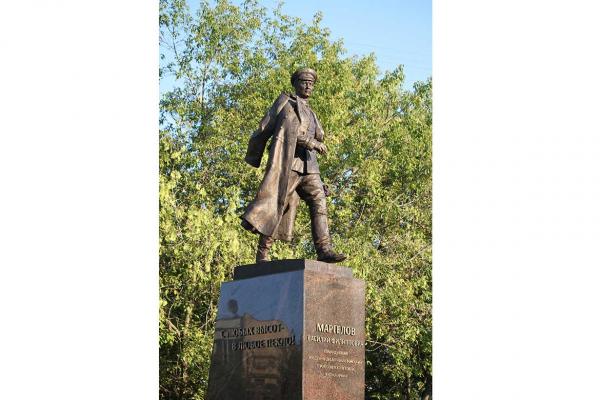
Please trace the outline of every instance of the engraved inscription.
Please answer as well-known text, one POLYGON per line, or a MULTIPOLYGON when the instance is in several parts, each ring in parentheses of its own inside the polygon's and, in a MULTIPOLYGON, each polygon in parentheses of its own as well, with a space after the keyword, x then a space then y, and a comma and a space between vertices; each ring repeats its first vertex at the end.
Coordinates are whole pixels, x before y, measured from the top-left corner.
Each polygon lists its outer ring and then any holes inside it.
POLYGON ((241 328, 225 329, 220 332, 222 339, 231 338, 235 338, 245 336, 249 336, 269 334, 277 333, 281 332, 284 328, 282 323, 276 324, 253 326, 241 328))
MULTIPOLYGON (((216 329, 216 337, 229 343, 231 350, 235 351, 252 350, 256 349, 286 347, 297 344, 295 334, 289 335, 287 329, 284 324, 278 321, 271 321, 262 324, 220 329, 216 329), (264 338, 259 337, 265 335, 270 335, 273 337, 264 338), (257 336, 260 338, 253 340, 257 336)), ((247 315, 245 316, 246 324, 256 324, 260 322, 247 315)))
POLYGON ((348 350, 338 349, 332 349, 327 345, 320 354, 313 355, 309 355, 308 359, 315 363, 315 369, 319 375, 336 378, 347 378, 350 376, 355 376, 364 369, 363 362, 361 358, 352 357, 357 355, 355 348, 364 347, 364 342, 360 340, 356 340, 357 332, 356 327, 342 324, 320 322, 316 322, 314 326, 315 328, 315 334, 309 334, 305 336, 307 342, 314 342, 320 344, 350 346, 348 350))
POLYGON ((322 323, 316 322, 316 331, 320 333, 329 333, 341 335, 356 336, 356 328, 348 326, 337 325, 333 324, 322 323))
MULTIPOLYGON (((317 333, 323 333, 341 336, 356 336, 356 328, 352 326, 348 326, 333 324, 317 322, 315 329, 317 333)), ((364 346, 364 342, 357 340, 340 338, 336 337, 316 335, 307 335, 305 339, 309 342, 323 343, 339 345, 344 345, 358 347, 364 346)))
POLYGON ((284 347, 296 344, 295 336, 291 336, 283 338, 274 338, 251 341, 247 341, 237 342, 232 343, 232 350, 236 351, 237 350, 268 348, 284 347))
POLYGON ((307 335, 306 340, 310 342, 324 343, 360 347, 364 346, 363 342, 356 340, 352 340, 340 338, 325 336, 307 335))
POLYGON ((348 351, 338 351, 325 349, 324 353, 317 355, 310 355, 309 360, 315 361, 318 369, 321 374, 326 376, 344 378, 348 377, 349 375, 357 372, 357 368, 360 368, 363 363, 362 360, 354 358, 348 358, 348 351))

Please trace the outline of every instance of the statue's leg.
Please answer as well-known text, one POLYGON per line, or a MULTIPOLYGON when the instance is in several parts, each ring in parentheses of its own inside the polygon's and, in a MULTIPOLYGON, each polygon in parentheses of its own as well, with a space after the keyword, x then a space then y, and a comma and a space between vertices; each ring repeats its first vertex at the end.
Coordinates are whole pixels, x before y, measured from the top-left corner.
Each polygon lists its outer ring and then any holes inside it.
POLYGON ((305 176, 305 184, 302 186, 306 195, 305 200, 309 207, 311 219, 311 231, 316 250, 323 248, 331 247, 331 240, 328 226, 326 200, 319 176, 318 174, 310 174, 305 176))
MULTIPOLYGON (((256 263, 258 263, 270 261, 269 252, 275 240, 272 236, 268 236, 260 233, 259 238, 257 249, 256 258, 256 263)), ((284 208, 287 207, 287 201, 289 200, 290 196, 296 189, 296 188, 300 182, 300 175, 295 172, 291 170, 288 182, 288 194, 286 198, 286 202, 284 208)))
POLYGON ((256 259, 256 263, 267 262, 265 261, 270 261, 269 254, 268 254, 271 247, 274 242, 274 240, 272 237, 260 234, 257 249, 256 259))
POLYGON ((298 187, 298 192, 300 196, 309 206, 311 218, 311 231, 316 251, 318 256, 318 260, 329 262, 338 262, 344 260, 347 256, 335 253, 332 249, 332 243, 328 227, 326 200, 322 182, 319 174, 309 174, 302 177, 302 181, 298 187))
POLYGON ((258 232, 255 227, 246 220, 247 219, 242 218, 241 225, 243 228, 251 232, 252 233, 258 233, 258 232))

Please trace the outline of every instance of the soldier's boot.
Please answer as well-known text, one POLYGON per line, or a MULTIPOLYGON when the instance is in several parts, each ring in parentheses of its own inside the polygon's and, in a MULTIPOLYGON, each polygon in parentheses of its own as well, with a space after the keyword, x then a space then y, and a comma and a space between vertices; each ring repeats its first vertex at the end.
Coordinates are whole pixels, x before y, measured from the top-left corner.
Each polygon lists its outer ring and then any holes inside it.
POLYGON ((335 263, 340 262, 346 259, 346 254, 333 252, 332 244, 328 228, 328 224, 325 206, 321 207, 316 205, 310 208, 311 214, 311 231, 314 243, 317 253, 317 260, 329 263, 335 263))
POLYGON ((260 234, 257 248, 256 259, 256 263, 260 263, 270 261, 269 255, 269 251, 274 241, 272 237, 260 234))
POLYGON ((335 263, 340 262, 346 259, 348 257, 342 253, 338 253, 334 252, 331 246, 319 249, 317 249, 318 261, 322 261, 328 263, 335 263))

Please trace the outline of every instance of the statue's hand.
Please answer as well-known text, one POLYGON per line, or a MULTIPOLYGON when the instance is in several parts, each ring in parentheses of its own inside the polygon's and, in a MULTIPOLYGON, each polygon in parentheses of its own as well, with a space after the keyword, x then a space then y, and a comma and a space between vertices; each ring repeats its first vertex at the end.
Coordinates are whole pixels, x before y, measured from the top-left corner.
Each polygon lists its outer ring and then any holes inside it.
POLYGON ((325 145, 326 144, 320 143, 322 142, 317 142, 317 144, 315 146, 315 151, 316 149, 318 153, 324 155, 327 153, 327 149, 325 145))

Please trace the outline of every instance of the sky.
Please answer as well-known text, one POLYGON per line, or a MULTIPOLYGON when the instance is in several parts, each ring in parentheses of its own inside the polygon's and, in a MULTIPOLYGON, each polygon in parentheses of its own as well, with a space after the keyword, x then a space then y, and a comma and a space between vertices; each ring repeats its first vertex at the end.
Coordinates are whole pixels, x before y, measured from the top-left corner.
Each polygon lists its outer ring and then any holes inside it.
MULTIPOLYGON (((424 80, 431 76, 432 66, 432 17, 431 0, 382 0, 378 1, 316 0, 304 0, 284 2, 284 13, 302 18, 304 22, 309 23, 316 12, 320 10, 323 14, 323 26, 330 28, 332 39, 343 39, 345 47, 348 51, 347 55, 364 55, 375 52, 378 65, 382 71, 395 69, 399 64, 404 65, 406 84, 410 88, 414 82, 424 80)), ((277 1, 261 1, 264 6, 271 8, 276 7, 277 1)))
MULTIPOLYGON (((432 75, 432 17, 431 0, 397 0, 361 1, 352 2, 345 0, 311 0, 293 1, 284 2, 283 10, 285 14, 301 18, 307 24, 311 22, 315 14, 320 10, 323 14, 322 26, 330 28, 332 40, 342 39, 347 52, 344 56, 375 54, 380 71, 392 70, 400 64, 404 65, 405 81, 404 87, 410 89, 415 81, 423 81, 432 75)), ((258 3, 270 10, 277 6, 278 0, 263 0, 258 3)), ((168 78, 161 81, 161 93, 170 88, 173 83, 168 78)), ((191 10, 197 10, 197 1, 188 0, 191 10)))

